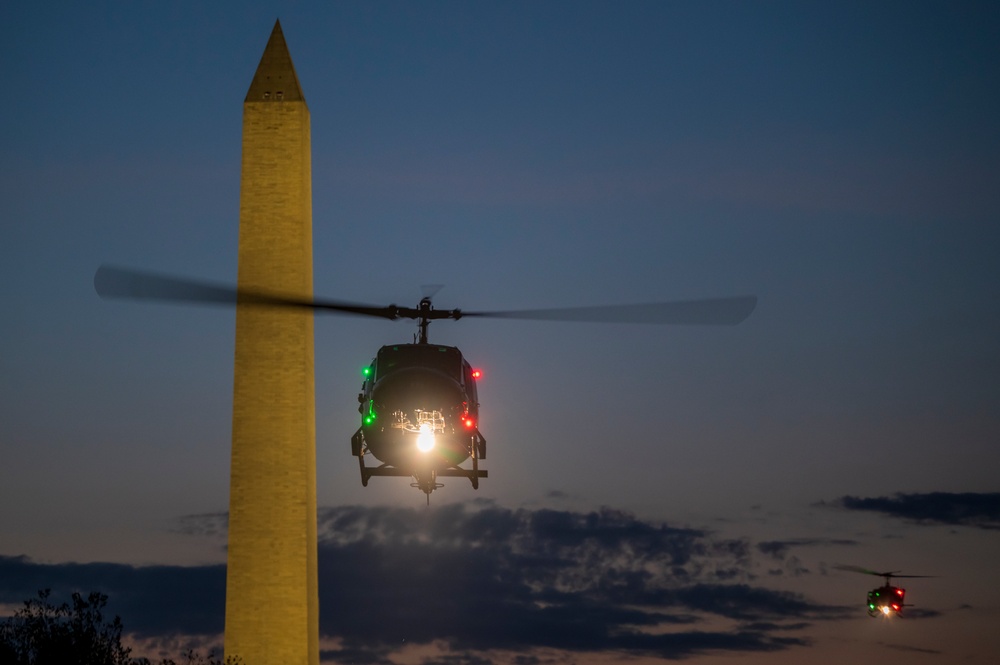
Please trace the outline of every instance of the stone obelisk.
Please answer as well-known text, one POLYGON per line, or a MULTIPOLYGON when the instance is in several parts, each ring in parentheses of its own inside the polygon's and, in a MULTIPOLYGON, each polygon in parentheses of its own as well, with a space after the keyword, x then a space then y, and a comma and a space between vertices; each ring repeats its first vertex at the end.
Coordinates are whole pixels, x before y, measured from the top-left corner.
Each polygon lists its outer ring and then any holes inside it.
MULTIPOLYGON (((238 305, 236 317, 233 418, 224 655, 241 658, 246 665, 315 665, 319 664, 313 319, 312 312, 238 305)), ((238 286, 243 289, 261 289, 305 296, 312 296, 312 233, 310 117, 280 25, 276 22, 244 102, 243 114, 238 271, 238 286)))

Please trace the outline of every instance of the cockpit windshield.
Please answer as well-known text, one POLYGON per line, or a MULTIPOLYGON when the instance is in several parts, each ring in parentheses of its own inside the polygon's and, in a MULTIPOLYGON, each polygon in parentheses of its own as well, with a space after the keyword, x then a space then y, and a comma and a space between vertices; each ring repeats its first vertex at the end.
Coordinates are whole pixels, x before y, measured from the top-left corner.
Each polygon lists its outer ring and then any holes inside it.
POLYGON ((382 347, 378 353, 376 365, 376 381, 399 369, 411 367, 429 367, 437 370, 461 382, 462 375, 462 356, 459 350, 454 347, 425 344, 402 344, 382 347))

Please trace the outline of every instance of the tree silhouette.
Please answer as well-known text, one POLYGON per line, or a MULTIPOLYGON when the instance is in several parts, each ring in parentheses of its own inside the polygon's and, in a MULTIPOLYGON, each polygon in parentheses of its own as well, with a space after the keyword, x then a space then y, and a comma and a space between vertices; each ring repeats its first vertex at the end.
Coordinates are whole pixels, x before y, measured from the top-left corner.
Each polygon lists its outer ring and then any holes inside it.
POLYGON ((94 591, 85 599, 80 593, 72 593, 72 605, 66 603, 56 605, 49 601, 50 589, 39 591, 38 598, 25 601, 24 607, 0 625, 0 665, 134 665, 130 649, 121 644, 122 622, 116 615, 110 623, 105 621, 103 612, 108 596, 94 591))
MULTIPOLYGON (((46 589, 38 592, 38 598, 25 601, 23 608, 0 624, 0 665, 152 665, 147 658, 131 658, 131 648, 122 645, 123 623, 117 615, 109 622, 105 621, 104 612, 108 597, 100 592, 91 592, 86 599, 79 593, 72 593, 72 604, 64 603, 58 606, 49 600, 50 590, 46 589)), ((164 659, 158 665, 243 665, 240 659, 227 658, 223 661, 210 654, 205 658, 190 650, 181 655, 180 660, 164 659)))
MULTIPOLYGON (((192 650, 188 650, 181 655, 180 660, 176 661, 172 659, 164 659, 157 665, 243 665, 243 660, 235 657, 226 657, 225 660, 220 660, 211 653, 206 657, 202 657, 199 653, 192 650)), ((140 659, 139 661, 135 661, 135 665, 152 665, 147 659, 140 659)))

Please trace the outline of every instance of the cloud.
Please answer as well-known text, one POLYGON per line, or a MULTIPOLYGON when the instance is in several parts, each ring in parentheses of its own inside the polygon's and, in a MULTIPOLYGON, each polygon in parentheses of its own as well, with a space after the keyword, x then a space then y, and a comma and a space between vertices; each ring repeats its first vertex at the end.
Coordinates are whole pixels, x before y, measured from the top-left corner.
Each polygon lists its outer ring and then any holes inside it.
POLYGON ((761 553, 767 554, 776 559, 784 559, 792 548, 803 547, 828 546, 832 545, 841 546, 857 546, 859 541, 848 539, 808 538, 796 538, 794 539, 763 541, 757 544, 756 547, 761 553))
POLYGON ((824 546, 853 546, 858 544, 856 540, 842 539, 814 538, 792 538, 794 539, 763 541, 755 545, 756 549, 761 553, 767 555, 771 560, 781 563, 780 567, 767 569, 768 575, 779 576, 787 575, 797 577, 813 572, 806 568, 798 556, 790 555, 792 548, 824 546))
POLYGON ((909 494, 898 493, 891 497, 864 498, 845 496, 836 500, 833 505, 851 510, 877 512, 922 524, 942 524, 972 526, 985 529, 1000 529, 1000 493, 959 493, 934 492, 909 494))
POLYGON ((936 618, 942 615, 941 611, 925 608, 915 608, 908 605, 905 609, 905 615, 909 620, 918 619, 929 619, 936 618))
POLYGON ((753 550, 745 540, 720 539, 705 531, 640 520, 627 513, 611 510, 584 513, 550 510, 511 510, 480 503, 471 505, 456 504, 431 510, 349 507, 323 511, 320 516, 321 634, 341 639, 352 650, 384 648, 394 644, 445 641, 453 652, 543 648, 576 651, 612 651, 673 658, 709 650, 760 651, 780 649, 805 642, 758 628, 764 619, 779 625, 830 616, 836 610, 815 605, 798 595, 750 586, 753 550))
POLYGON ((213 537, 225 537, 228 529, 228 512, 207 513, 185 515, 176 519, 172 531, 186 535, 213 537))
MULTIPOLYGON (((800 595, 755 585, 753 553, 773 551, 774 547, 754 548, 747 540, 719 538, 710 532, 639 519, 628 513, 608 509, 587 513, 553 510, 511 510, 482 501, 423 509, 357 506, 322 509, 319 514, 320 631, 326 645, 324 657, 370 663, 386 663, 395 652, 421 644, 440 650, 439 663, 486 663, 490 653, 504 652, 530 659, 539 649, 575 652, 614 652, 630 656, 677 658, 705 652, 769 652, 807 644, 801 633, 812 621, 843 617, 843 610, 817 604, 800 595)), ((22 557, 0 557, 0 602, 16 602, 32 596, 41 587, 68 594, 71 590, 99 590, 110 595, 108 612, 121 615, 128 630, 142 636, 215 635, 223 629, 225 566, 178 567, 113 564, 39 564, 22 557)), ((201 533, 198 516, 188 516, 185 529, 201 533)), ((202 517, 215 526, 222 520, 218 514, 202 517)))
POLYGON ((933 649, 915 647, 908 645, 892 644, 881 642, 878 643, 887 648, 902 651, 925 654, 939 655, 943 652, 933 649))

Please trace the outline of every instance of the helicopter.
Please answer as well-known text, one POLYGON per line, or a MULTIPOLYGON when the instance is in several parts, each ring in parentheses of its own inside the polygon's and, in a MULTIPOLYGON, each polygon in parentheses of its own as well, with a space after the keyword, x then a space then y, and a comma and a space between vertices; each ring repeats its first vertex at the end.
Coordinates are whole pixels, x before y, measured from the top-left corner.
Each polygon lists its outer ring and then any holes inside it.
POLYGON ((429 343, 428 328, 430 321, 478 317, 535 320, 693 325, 735 325, 746 319, 757 305, 756 295, 637 304, 492 311, 435 310, 430 295, 421 299, 416 307, 378 306, 249 289, 104 264, 94 274, 94 288, 101 298, 287 308, 394 320, 405 318, 419 322, 413 343, 383 345, 363 371, 364 378, 358 398, 361 424, 351 437, 351 454, 358 458, 362 485, 366 487, 371 477, 412 477, 411 485, 428 495, 442 486, 439 477, 464 477, 478 490, 480 479, 488 477, 487 469, 479 469, 479 461, 486 458, 486 440, 479 428, 479 402, 477 382, 481 375, 456 347, 429 343), (377 466, 366 466, 365 459, 367 455, 381 463, 377 466), (471 469, 462 465, 471 459, 471 469))
POLYGON ((881 616, 885 617, 901 615, 904 604, 906 589, 892 585, 892 578, 926 578, 932 576, 918 575, 899 575, 898 571, 884 572, 877 572, 856 566, 842 566, 835 566, 840 570, 884 577, 885 584, 868 592, 866 601, 868 615, 872 617, 881 616))
MULTIPOLYGON (((404 309, 398 315, 419 318, 419 337, 411 344, 384 345, 363 372, 365 379, 358 397, 362 423, 351 439, 351 452, 359 461, 362 485, 366 487, 371 476, 411 476, 415 481, 410 484, 425 493, 429 502, 430 492, 444 485, 436 481, 438 477, 467 477, 474 489, 478 489, 479 479, 488 477, 487 470, 479 469, 478 462, 486 457, 486 441, 478 428, 478 398, 477 383, 482 370, 474 369, 457 347, 431 344, 427 340, 427 326, 432 318, 441 318, 432 306, 430 297, 423 297, 415 313, 404 309), (383 464, 373 468, 365 466, 365 456, 369 453, 383 464), (460 464, 471 458, 472 469, 463 468, 460 464)), ((449 318, 458 318, 461 314, 456 310, 442 313, 449 318)))

